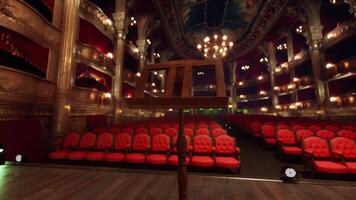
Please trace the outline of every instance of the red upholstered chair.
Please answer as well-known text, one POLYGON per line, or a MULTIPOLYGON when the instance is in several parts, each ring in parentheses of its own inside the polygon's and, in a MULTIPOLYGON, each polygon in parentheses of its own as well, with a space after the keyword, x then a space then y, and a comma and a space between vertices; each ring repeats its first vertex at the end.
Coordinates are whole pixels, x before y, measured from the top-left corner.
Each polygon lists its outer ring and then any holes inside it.
POLYGON ((195 130, 195 125, 193 124, 187 124, 186 123, 185 128, 189 128, 193 130, 195 130))
POLYGON ((194 137, 193 142, 193 148, 191 152, 190 159, 190 163, 192 166, 203 167, 213 167, 214 165, 214 161, 213 156, 214 158, 213 152, 214 154, 214 148, 213 146, 211 137, 206 135, 198 135, 194 137))
POLYGON ((271 145, 277 144, 277 142, 275 134, 275 127, 273 125, 269 125, 267 124, 268 125, 263 125, 261 129, 261 131, 263 138, 264 143, 271 145))
POLYGON ((301 125, 300 125, 296 124, 298 125, 293 125, 291 128, 292 130, 296 132, 300 130, 305 129, 305 127, 301 125))
POLYGON ((343 130, 350 130, 354 132, 356 132, 356 125, 345 125, 340 128, 343 130))
POLYGON ((130 127, 125 127, 127 128, 122 129, 120 133, 125 133, 131 135, 133 135, 134 131, 134 129, 130 127))
POLYGON ((209 128, 207 124, 205 123, 200 123, 202 124, 198 124, 196 128, 198 129, 203 128, 209 129, 207 128, 209 128))
POLYGON ((211 130, 212 136, 216 137, 220 135, 226 135, 227 134, 226 130, 225 130, 221 128, 215 128, 217 129, 213 129, 212 132, 211 130))
POLYGON ((356 146, 355 141, 348 138, 340 137, 336 137, 330 141, 331 147, 334 155, 339 156, 340 156, 345 164, 349 170, 350 173, 355 174, 356 174, 356 146))
POLYGON ((309 130, 310 130, 315 133, 323 128, 319 127, 321 126, 315 125, 310 125, 306 128, 309 130))
POLYGON ((296 131, 296 134, 297 138, 296 138, 298 142, 300 142, 304 140, 306 138, 312 136, 314 136, 314 133, 311 131, 307 129, 303 129, 296 131))
POLYGON ((71 133, 66 134, 63 140, 62 141, 62 149, 58 149, 57 147, 57 150, 49 153, 49 158, 55 160, 65 159, 67 156, 67 155, 71 150, 72 149, 78 145, 80 139, 80 135, 78 133, 74 132, 69 132, 71 133))
POLYGON ((210 136, 210 132, 208 128, 199 128, 195 131, 195 135, 205 135, 210 136))
POLYGON ((173 128, 169 128, 165 129, 165 134, 171 137, 178 135, 178 133, 177 129, 173 128))
POLYGON ((101 127, 97 127, 96 129, 95 127, 94 133, 99 134, 105 133, 106 132, 106 128, 101 127))
POLYGON ((251 126, 251 130, 253 135, 254 136, 258 138, 260 138, 262 136, 261 133, 262 123, 258 122, 254 121, 256 122, 252 122, 251 126))
POLYGON ((167 163, 167 159, 168 153, 170 149, 170 137, 164 134, 159 134, 154 136, 153 135, 151 147, 149 154, 148 154, 146 159, 146 163, 156 165, 163 165, 167 163))
POLYGON ((317 136, 321 138, 326 140, 330 140, 335 137, 335 133, 328 130, 320 130, 316 132, 315 136, 317 136))
POLYGON ((159 128, 159 126, 155 123, 149 123, 148 125, 148 129, 159 128))
POLYGON ((332 155, 326 140, 323 139, 318 137, 313 136, 307 138, 303 140, 303 151, 305 158, 306 163, 305 164, 305 170, 310 169, 311 169, 313 173, 314 171, 318 172, 336 174, 343 174, 348 173, 348 168, 341 162, 334 162, 332 159, 332 155))
POLYGON ((113 127, 109 129, 109 133, 113 134, 111 135, 116 135, 120 134, 120 129, 116 127, 113 127))
POLYGON ((184 135, 189 136, 187 137, 191 137, 195 134, 194 133, 193 129, 188 128, 184 128, 184 135))
POLYGON ((276 136, 278 142, 280 146, 280 148, 283 154, 288 155, 302 155, 302 149, 298 146, 296 138, 294 132, 290 130, 286 129, 282 129, 277 131, 276 136))
POLYGON ((143 128, 147 129, 146 128, 146 124, 144 123, 137 123, 135 126, 136 129, 143 128))
POLYGON ((328 130, 334 133, 337 133, 339 130, 340 129, 336 126, 332 125, 329 125, 325 126, 324 130, 328 130))
POLYGON ((127 152, 131 147, 131 135, 130 135, 126 133, 121 133, 115 137, 114 146, 113 152, 111 152, 107 153, 104 159, 105 161, 112 162, 122 162, 124 159, 127 152))
POLYGON ((286 124, 278 124, 276 128, 278 129, 276 130, 286 129, 290 129, 290 127, 286 124))
POLYGON ((220 168, 224 168, 231 169, 237 172, 239 170, 240 166, 240 161, 239 156, 240 150, 237 146, 236 148, 236 143, 234 138, 227 135, 222 135, 215 137, 215 166, 220 168))
POLYGON ((210 130, 219 129, 217 128, 222 128, 220 124, 216 123, 211 124, 209 126, 210 130))
POLYGON ((142 128, 136 128, 135 133, 136 134, 148 134, 148 130, 146 128, 140 127, 142 128))
POLYGON ((97 135, 91 132, 86 132, 88 133, 85 133, 81 136, 79 144, 79 149, 75 151, 68 153, 67 158, 69 160, 83 160, 85 155, 87 152, 88 151, 94 148, 96 141, 97 135))
POLYGON ((85 156, 85 160, 94 161, 102 161, 104 158, 107 151, 113 147, 113 135, 109 133, 103 133, 98 136, 96 144, 96 151, 92 151, 87 153, 85 156))
POLYGON ((356 140, 356 133, 350 130, 341 130, 337 132, 337 136, 342 137, 348 138, 354 140, 356 140))
POLYGON ((160 124, 159 128, 163 129, 163 130, 168 128, 171 126, 169 124, 165 123, 161 124, 160 124))
POLYGON ((164 133, 162 132, 164 131, 160 128, 151 128, 149 131, 150 136, 154 136, 160 134, 164 133))
POLYGON ((179 124, 175 123, 174 123, 170 126, 173 128, 177 130, 179 129, 179 124))
POLYGON ((150 146, 150 137, 146 134, 136 134, 133 139, 133 143, 129 153, 127 153, 125 160, 125 162, 132 163, 144 163, 146 158, 147 152, 149 150, 150 146))

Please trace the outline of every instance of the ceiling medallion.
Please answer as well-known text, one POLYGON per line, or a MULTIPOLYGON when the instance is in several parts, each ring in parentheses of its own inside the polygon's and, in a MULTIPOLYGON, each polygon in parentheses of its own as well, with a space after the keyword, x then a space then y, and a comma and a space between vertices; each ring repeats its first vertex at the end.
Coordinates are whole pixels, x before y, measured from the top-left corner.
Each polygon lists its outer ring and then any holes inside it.
POLYGON ((199 51, 203 54, 205 58, 222 59, 224 58, 231 49, 234 44, 233 42, 229 40, 227 35, 220 36, 216 34, 212 37, 206 36, 202 41, 198 41, 196 46, 199 51))

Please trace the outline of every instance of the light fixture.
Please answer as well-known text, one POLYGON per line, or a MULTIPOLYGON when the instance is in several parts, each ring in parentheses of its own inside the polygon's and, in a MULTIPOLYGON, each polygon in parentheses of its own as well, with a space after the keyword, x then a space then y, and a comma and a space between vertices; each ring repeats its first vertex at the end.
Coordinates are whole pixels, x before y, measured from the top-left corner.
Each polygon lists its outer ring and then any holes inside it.
POLYGON ((136 75, 138 77, 142 76, 141 75, 140 72, 137 72, 136 75))
POLYGON ((154 87, 157 85, 153 82, 152 84, 151 82, 151 86, 154 87))
POLYGON ((169 112, 172 112, 174 110, 171 108, 167 110, 171 111, 169 112))
POLYGON ((243 81, 239 81, 241 82, 237 82, 239 83, 237 84, 241 86, 245 84, 244 83, 243 81))
POLYGON ((277 50, 281 50, 280 51, 287 49, 287 44, 285 43, 281 44, 280 43, 277 47, 277 50))
POLYGON ((280 67, 276 67, 275 70, 276 74, 277 73, 281 72, 282 68, 280 67))
POLYGON ((104 93, 104 97, 107 98, 111 98, 112 97, 111 93, 104 93))
POLYGON ((337 35, 334 33, 328 33, 327 35, 327 39, 331 39, 336 37, 337 35))
POLYGON ((328 69, 336 67, 336 65, 332 63, 328 63, 324 66, 328 69))
POLYGON ((137 22, 134 17, 131 17, 130 20, 130 26, 132 26, 136 25, 137 22))
POLYGON ((238 96, 242 99, 245 99, 246 97, 247 96, 242 94, 238 96))
POLYGON ((105 22, 106 23, 109 25, 112 25, 112 21, 110 19, 106 19, 105 22))
POLYGON ((300 34, 303 33, 303 26, 299 25, 301 26, 299 26, 296 28, 296 32, 300 34))
POLYGON ((197 72, 197 75, 200 76, 204 75, 204 72, 197 72))
POLYGON ((228 36, 224 34, 221 38, 219 35, 215 34, 212 37, 206 36, 201 40, 203 41, 198 41, 196 47, 204 56, 204 57, 208 57, 216 59, 221 59, 226 56, 229 49, 231 49, 234 44, 233 42, 228 40, 228 36))
POLYGON ((19 154, 18 153, 15 157, 16 164, 17 163, 22 163, 23 161, 23 155, 19 154))
POLYGON ((259 62, 262 63, 267 63, 268 62, 268 58, 266 57, 262 57, 264 58, 260 58, 259 62))
POLYGON ((228 108, 233 108, 233 106, 234 105, 230 104, 229 103, 228 108))
POLYGON ((249 69, 251 67, 248 65, 243 65, 241 68, 241 70, 245 71, 249 69))
POLYGON ((157 93, 158 92, 157 89, 153 89, 153 93, 157 93))
POLYGON ((267 112, 268 110, 268 108, 266 107, 261 107, 260 110, 262 112, 267 112))
POLYGON ((280 171, 280 179, 285 183, 297 183, 299 181, 299 177, 297 171, 297 170, 290 166, 283 166, 280 171))
POLYGON ((274 90, 276 91, 280 91, 280 87, 278 86, 274 86, 274 90))
POLYGON ((267 94, 266 91, 261 90, 259 93, 261 95, 266 95, 267 94))
POLYGON ((263 80, 263 76, 261 75, 259 75, 257 79, 259 80, 263 80))
POLYGON ((0 165, 6 164, 5 163, 5 145, 4 144, 0 144, 0 165))
POLYGON ((109 52, 105 55, 109 58, 112 59, 114 57, 112 53, 110 52, 109 52))
POLYGON ((163 93, 166 91, 163 89, 160 91, 163 93))
POLYGON ((149 45, 151 44, 151 43, 150 39, 148 39, 146 40, 149 45))

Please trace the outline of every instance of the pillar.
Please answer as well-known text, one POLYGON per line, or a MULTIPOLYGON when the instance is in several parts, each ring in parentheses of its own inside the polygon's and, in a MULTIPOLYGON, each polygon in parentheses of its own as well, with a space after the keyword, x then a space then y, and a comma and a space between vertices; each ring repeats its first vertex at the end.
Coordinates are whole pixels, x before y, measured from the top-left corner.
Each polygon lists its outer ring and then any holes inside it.
POLYGON ((80 0, 63 0, 63 18, 61 47, 59 53, 59 60, 57 76, 57 85, 56 98, 54 107, 53 118, 52 131, 54 137, 63 136, 68 130, 68 124, 70 116, 71 104, 71 94, 73 82, 73 69, 75 69, 75 51, 77 34, 79 19, 79 10, 80 0))
POLYGON ((139 72, 142 72, 146 63, 146 47, 147 47, 146 43, 146 39, 141 39, 143 40, 137 40, 136 42, 138 49, 139 53, 138 51, 139 57, 139 72))
POLYGON ((237 101, 236 94, 236 75, 237 63, 235 60, 232 64, 231 75, 230 79, 231 87, 231 96, 232 110, 232 114, 236 111, 237 107, 237 103, 236 99, 237 101))
POLYGON ((305 10, 307 17, 308 25, 305 36, 307 37, 307 42, 309 46, 312 66, 313 74, 313 78, 315 89, 317 115, 324 119, 326 113, 326 89, 325 84, 322 79, 322 76, 325 63, 325 57, 322 45, 321 46, 322 40, 322 31, 323 27, 320 21, 320 12, 321 0, 303 0, 303 6, 305 10))
POLYGON ((113 95, 113 124, 120 124, 120 116, 122 112, 121 103, 123 99, 122 96, 122 74, 124 62, 125 39, 127 27, 126 14, 126 0, 116 0, 116 11, 113 15, 114 20, 114 24, 116 28, 115 54, 115 74, 112 87, 113 95))
POLYGON ((145 16, 140 17, 137 22, 138 39, 136 42, 139 53, 139 70, 141 73, 143 69, 146 64, 146 50, 148 45, 147 44, 147 37, 148 27, 150 20, 149 16, 145 15, 145 16))
POLYGON ((267 47, 269 58, 269 62, 268 64, 270 76, 270 80, 272 96, 272 102, 273 106, 272 110, 276 113, 276 106, 279 105, 279 101, 277 92, 274 89, 275 85, 276 87, 275 80, 275 70, 277 66, 276 53, 275 49, 276 49, 273 42, 269 42, 268 44, 267 42, 267 47))
MULTIPOLYGON (((291 30, 289 30, 286 36, 287 44, 287 50, 288 58, 288 62, 291 62, 293 59, 294 58, 293 39, 291 30)), ((290 80, 293 81, 293 79, 295 76, 295 68, 293 67, 291 68, 289 68, 289 70, 290 80)), ((298 100, 297 92, 295 92, 291 94, 292 102, 297 102, 298 100)))

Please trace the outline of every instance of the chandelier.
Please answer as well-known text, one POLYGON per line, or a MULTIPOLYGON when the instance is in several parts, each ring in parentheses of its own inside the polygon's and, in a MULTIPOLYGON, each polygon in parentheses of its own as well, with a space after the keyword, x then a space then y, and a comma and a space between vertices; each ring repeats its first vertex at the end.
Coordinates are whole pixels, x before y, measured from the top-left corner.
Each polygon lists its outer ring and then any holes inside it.
POLYGON ((228 40, 227 34, 219 37, 216 33, 211 39, 208 35, 203 40, 203 41, 198 42, 197 46, 196 46, 199 51, 203 53, 204 57, 208 57, 216 59, 220 59, 226 56, 228 51, 231 49, 234 44, 232 41, 228 40))

